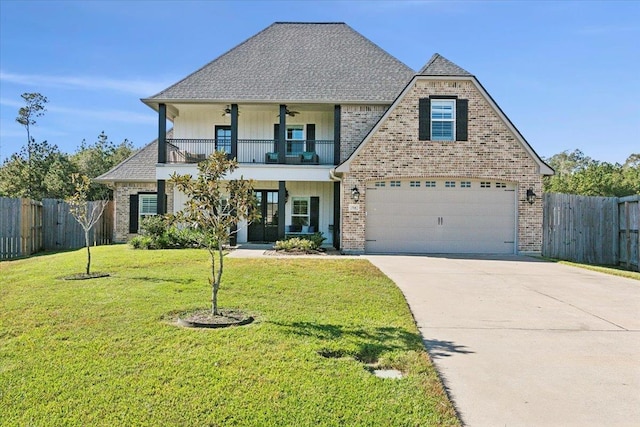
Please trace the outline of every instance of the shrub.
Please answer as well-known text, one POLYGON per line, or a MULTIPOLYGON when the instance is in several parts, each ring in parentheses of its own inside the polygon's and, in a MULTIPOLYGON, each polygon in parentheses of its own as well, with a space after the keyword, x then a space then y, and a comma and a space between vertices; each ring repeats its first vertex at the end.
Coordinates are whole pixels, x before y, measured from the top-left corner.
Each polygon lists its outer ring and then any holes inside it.
POLYGON ((312 235, 301 236, 297 237, 290 237, 284 240, 277 241, 274 246, 274 250, 282 250, 288 252, 295 251, 306 252, 310 252, 318 250, 322 244, 327 239, 319 232, 312 235))
POLYGON ((141 222, 141 234, 147 236, 154 237, 158 237, 165 233, 169 226, 168 220, 164 216, 160 215, 151 215, 143 218, 141 222))
POLYGON ((141 234, 131 239, 129 243, 134 249, 169 249, 192 248, 201 247, 202 233, 192 228, 185 227, 181 227, 176 224, 171 222, 167 217, 157 215, 144 218, 141 224, 141 234))
POLYGON ((275 250, 282 250, 287 252, 292 251, 301 251, 305 252, 312 251, 317 249, 312 241, 303 238, 297 237, 293 237, 288 239, 277 241, 274 246, 275 250))
POLYGON ((153 244, 153 239, 149 236, 140 235, 133 238, 129 241, 129 244, 135 249, 154 249, 153 244))
POLYGON ((303 237, 304 238, 309 240, 312 241, 315 246, 315 250, 316 249, 320 248, 322 244, 326 239, 321 232, 317 232, 312 235, 303 237))

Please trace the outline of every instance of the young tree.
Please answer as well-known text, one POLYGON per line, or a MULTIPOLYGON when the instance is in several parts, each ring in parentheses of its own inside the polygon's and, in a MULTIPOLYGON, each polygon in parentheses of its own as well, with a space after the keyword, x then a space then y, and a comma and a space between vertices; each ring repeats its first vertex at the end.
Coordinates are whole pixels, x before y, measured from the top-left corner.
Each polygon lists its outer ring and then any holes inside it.
POLYGON ((238 166, 236 160, 229 160, 224 152, 215 152, 206 160, 198 164, 199 175, 195 180, 191 175, 181 175, 173 174, 170 180, 178 190, 186 194, 188 199, 183 210, 173 215, 174 219, 181 223, 196 228, 202 232, 203 238, 202 245, 208 250, 211 262, 211 275, 209 279, 212 298, 211 314, 215 317, 219 315, 217 296, 223 272, 223 243, 227 242, 231 234, 236 233, 235 227, 241 220, 245 220, 249 223, 258 219, 257 201, 253 191, 253 181, 242 178, 234 180, 224 180, 226 175, 233 172, 238 166), (216 266, 216 257, 218 262, 216 266))
POLYGON ((66 200, 70 207, 70 213, 83 228, 85 235, 85 242, 87 250, 87 258, 86 275, 90 276, 91 255, 89 235, 90 231, 97 222, 103 213, 108 201, 104 200, 89 201, 88 196, 90 189, 90 179, 84 175, 75 174, 71 177, 76 189, 75 194, 66 200))

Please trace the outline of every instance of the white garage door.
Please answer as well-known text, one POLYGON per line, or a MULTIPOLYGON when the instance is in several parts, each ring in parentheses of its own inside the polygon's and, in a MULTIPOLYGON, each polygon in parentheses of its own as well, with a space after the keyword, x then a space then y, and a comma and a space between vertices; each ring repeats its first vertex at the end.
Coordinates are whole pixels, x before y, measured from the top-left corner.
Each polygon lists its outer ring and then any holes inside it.
POLYGON ((372 253, 481 253, 510 254, 515 252, 516 208, 515 184, 492 181, 450 179, 390 180, 368 183, 366 195, 366 251, 372 253))

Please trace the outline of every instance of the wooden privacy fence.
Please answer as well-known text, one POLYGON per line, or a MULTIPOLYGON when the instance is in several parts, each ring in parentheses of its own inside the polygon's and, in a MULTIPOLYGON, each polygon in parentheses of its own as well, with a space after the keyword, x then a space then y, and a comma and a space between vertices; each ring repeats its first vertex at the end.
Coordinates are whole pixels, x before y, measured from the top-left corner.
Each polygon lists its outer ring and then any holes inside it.
MULTIPOLYGON (((52 199, 44 199, 41 203, 27 199, 0 198, 0 259, 8 259, 21 256, 27 256, 43 250, 53 250, 74 249, 84 247, 85 243, 84 231, 81 226, 70 213, 68 204, 62 200, 52 199)), ((90 233, 90 245, 102 245, 112 243, 114 213, 113 208, 113 202, 109 202, 106 207, 102 216, 90 233)))
POLYGON ((42 203, 27 199, 18 199, 0 198, 0 259, 12 258, 24 254, 31 254, 39 251, 43 249, 42 203))
POLYGON ((621 198, 613 197, 594 197, 549 193, 544 195, 543 238, 542 254, 548 257, 591 264, 614 265, 622 265, 629 269, 638 270, 640 263, 640 240, 638 231, 640 220, 640 195, 621 198))

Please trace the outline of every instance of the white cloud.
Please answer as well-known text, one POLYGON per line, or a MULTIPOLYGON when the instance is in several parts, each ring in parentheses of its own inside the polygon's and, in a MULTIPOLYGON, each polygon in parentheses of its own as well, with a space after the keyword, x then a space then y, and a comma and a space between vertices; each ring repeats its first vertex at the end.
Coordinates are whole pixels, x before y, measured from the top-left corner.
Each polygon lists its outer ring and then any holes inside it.
POLYGON ((149 96, 158 92, 170 85, 166 82, 139 80, 116 79, 100 77, 86 76, 59 76, 28 74, 11 73, 0 70, 0 82, 20 84, 42 87, 57 87, 73 89, 106 90, 113 90, 133 94, 139 96, 149 96))
POLYGON ((0 105, 5 106, 11 107, 15 107, 19 108, 25 106, 24 102, 20 102, 16 100, 12 100, 4 98, 0 98, 0 105))
POLYGON ((81 117, 86 118, 99 119, 106 122, 136 123, 141 124, 153 124, 158 120, 151 112, 148 114, 137 113, 121 110, 94 110, 59 107, 47 107, 47 110, 52 113, 71 115, 76 118, 81 117))
MULTIPOLYGON (((145 114, 122 110, 98 110, 74 108, 62 107, 47 105, 46 109, 49 114, 55 114, 70 115, 77 119, 78 117, 96 119, 107 122, 133 123, 136 124, 152 124, 157 122, 157 117, 150 110, 149 114, 145 114)), ((4 98, 0 98, 0 105, 15 108, 24 107, 24 103, 4 98)))

